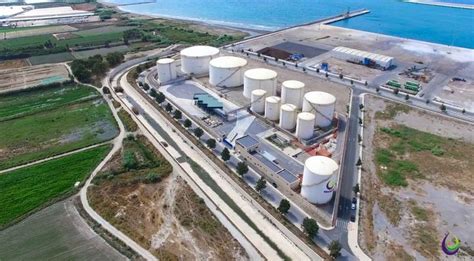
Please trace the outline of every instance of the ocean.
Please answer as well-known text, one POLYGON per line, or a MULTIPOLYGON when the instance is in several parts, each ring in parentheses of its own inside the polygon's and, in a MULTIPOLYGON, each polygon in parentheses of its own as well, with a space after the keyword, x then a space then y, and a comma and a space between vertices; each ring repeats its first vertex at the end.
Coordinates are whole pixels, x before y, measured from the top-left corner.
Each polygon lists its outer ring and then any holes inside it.
MULTIPOLYGON (((474 10, 409 3, 399 0, 260 0, 157 0, 155 3, 123 6, 121 8, 126 11, 143 14, 202 21, 239 27, 269 30, 273 30, 313 21, 322 18, 342 13, 348 10, 354 10, 364 8, 369 9, 372 13, 332 24, 341 27, 430 42, 474 49, 474 10)), ((474 0, 439 0, 437 1, 470 4, 474 4, 474 0)), ((108 0, 113 3, 127 3, 142 2, 142 0, 108 0)))

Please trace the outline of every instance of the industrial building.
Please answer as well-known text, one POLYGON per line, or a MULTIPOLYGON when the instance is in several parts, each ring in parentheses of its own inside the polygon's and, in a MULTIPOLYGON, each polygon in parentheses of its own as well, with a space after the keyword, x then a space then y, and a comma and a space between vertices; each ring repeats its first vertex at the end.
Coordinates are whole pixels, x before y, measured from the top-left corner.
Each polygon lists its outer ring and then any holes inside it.
POLYGON ((194 95, 193 99, 195 100, 195 104, 204 110, 210 112, 219 113, 217 114, 221 113, 216 111, 217 110, 222 110, 223 106, 223 103, 219 101, 215 98, 207 93, 198 93, 194 95))
POLYGON ((368 52, 349 48, 345 47, 337 47, 332 50, 333 56, 339 59, 361 64, 375 67, 379 67, 385 70, 388 69, 394 65, 394 58, 387 56, 368 52))
POLYGON ((23 6, 19 7, 24 11, 19 12, 18 8, 8 11, 11 15, 7 17, 3 15, 0 18, 0 26, 20 27, 33 26, 38 26, 60 24, 66 24, 87 22, 90 17, 95 15, 91 12, 71 9, 73 8, 69 6, 47 8, 43 8, 33 9, 29 6, 23 6))
POLYGON ((278 183, 282 182, 294 190, 299 184, 299 180, 297 176, 286 169, 283 168, 276 164, 275 165, 276 158, 269 153, 265 151, 259 151, 259 141, 252 137, 247 135, 236 140, 236 144, 235 149, 246 162, 254 168, 261 174, 271 183, 278 183))

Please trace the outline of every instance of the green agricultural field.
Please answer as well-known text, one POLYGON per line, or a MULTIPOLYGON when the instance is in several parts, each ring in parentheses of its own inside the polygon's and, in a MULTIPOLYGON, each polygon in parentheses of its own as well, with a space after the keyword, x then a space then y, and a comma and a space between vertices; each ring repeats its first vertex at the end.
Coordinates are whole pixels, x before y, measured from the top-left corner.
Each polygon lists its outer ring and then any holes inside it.
POLYGON ((110 140, 118 134, 117 125, 109 107, 93 88, 82 86, 70 86, 47 90, 42 88, 1 97, 0 114, 0 132, 3 136, 0 140, 0 169, 5 169, 66 152, 110 140))
POLYGON ((0 41, 0 50, 5 49, 17 50, 19 49, 26 48, 30 48, 34 46, 41 46, 46 42, 49 40, 55 44, 56 40, 51 34, 46 34, 48 35, 41 35, 9 39, 0 41))
POLYGON ((33 65, 38 65, 50 63, 59 63, 66 62, 74 60, 74 56, 68 52, 62 52, 60 53, 51 54, 36 56, 31 57, 27 60, 33 65))
POLYGON ((70 84, 63 87, 50 88, 32 89, 22 92, 0 95, 0 122, 6 120, 28 115, 47 110, 55 109, 65 105, 98 98, 100 94, 94 89, 90 87, 73 84, 70 84))
POLYGON ((83 37, 84 37, 107 34, 114 33, 121 33, 128 30, 136 28, 135 26, 103 26, 105 27, 101 27, 85 30, 84 30, 74 33, 83 37))
POLYGON ((106 145, 95 148, 39 164, 9 172, 0 175, 0 187, 2 192, 0 195, 0 228, 20 218, 25 216, 29 213, 75 191, 74 184, 79 181, 82 182, 92 171, 106 155, 110 149, 110 145, 106 145))

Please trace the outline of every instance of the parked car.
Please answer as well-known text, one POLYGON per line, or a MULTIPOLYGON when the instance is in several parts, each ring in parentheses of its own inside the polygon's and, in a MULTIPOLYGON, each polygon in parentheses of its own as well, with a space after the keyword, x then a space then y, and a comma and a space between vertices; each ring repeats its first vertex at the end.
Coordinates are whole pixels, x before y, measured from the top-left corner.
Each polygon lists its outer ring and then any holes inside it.
POLYGON ((355 210, 356 209, 356 205, 357 204, 353 203, 351 205, 351 210, 355 210))
POLYGON ((355 204, 357 203, 357 201, 356 197, 353 197, 352 199, 352 203, 355 204))
POLYGON ((168 147, 168 144, 166 142, 162 141, 161 143, 164 147, 168 147))
POLYGON ((354 214, 352 214, 350 218, 351 223, 352 222, 355 222, 356 219, 354 214))

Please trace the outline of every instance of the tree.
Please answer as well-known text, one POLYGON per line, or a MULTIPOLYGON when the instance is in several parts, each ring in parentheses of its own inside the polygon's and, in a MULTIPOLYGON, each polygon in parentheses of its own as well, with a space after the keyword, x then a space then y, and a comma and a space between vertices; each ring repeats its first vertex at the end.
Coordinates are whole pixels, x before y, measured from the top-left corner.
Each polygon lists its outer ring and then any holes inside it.
POLYGON ((410 98, 409 94, 406 94, 405 99, 407 102, 410 98))
POLYGON ((266 179, 265 181, 264 177, 261 177, 257 182, 255 186, 255 190, 258 192, 260 192, 264 189, 266 188, 266 179))
POLYGON ((150 92, 150 96, 155 97, 157 96, 157 93, 155 89, 153 88, 151 88, 150 92))
POLYGON ((317 235, 319 228, 318 224, 317 223, 314 219, 306 217, 303 221, 302 226, 304 233, 305 233, 311 238, 315 237, 317 235))
POLYGON ((246 163, 244 162, 239 162, 237 165, 236 169, 238 174, 241 176, 245 175, 249 170, 249 169, 246 163))
POLYGON ((279 207, 277 209, 280 213, 285 214, 287 214, 291 206, 289 201, 286 199, 282 199, 280 202, 279 207))
POLYGON ((428 100, 427 98, 425 102, 427 103, 425 104, 427 104, 431 103, 430 102, 429 98, 428 100))
POLYGON ((174 113, 174 118, 179 120, 180 119, 182 118, 182 112, 178 110, 175 110, 174 113))
POLYGON ((360 192, 359 184, 357 183, 353 188, 353 192, 356 194, 360 192))
POLYGON ((222 160, 226 162, 227 161, 230 159, 230 153, 228 149, 226 148, 225 147, 221 153, 221 156, 222 160))
POLYGON ((170 103, 168 103, 165 108, 165 109, 167 112, 171 112, 173 108, 172 107, 170 103))
POLYGON ((362 165, 362 161, 361 158, 359 158, 356 164, 356 166, 361 166, 362 165))
POLYGON ((336 258, 340 256, 341 254, 340 252, 342 248, 341 244, 337 240, 333 240, 330 244, 328 248, 329 248, 330 252, 330 256, 334 258, 336 258))
POLYGON ((143 88, 146 92, 147 91, 150 89, 150 86, 146 83, 143 84, 143 88))
POLYGON ((165 100, 166 99, 165 95, 161 92, 158 92, 155 98, 155 99, 158 103, 159 104, 161 105, 165 100))
POLYGON ((204 133, 202 129, 198 127, 199 128, 195 128, 194 131, 194 135, 199 139, 204 133))
POLYGON ((192 126, 192 122, 188 119, 187 118, 184 122, 184 127, 187 128, 191 127, 192 126))
POLYGON ((124 55, 120 52, 113 52, 106 55, 106 59, 110 67, 114 67, 119 64, 123 62, 124 60, 124 55))
POLYGON ((89 82, 91 81, 92 73, 87 69, 85 64, 83 61, 79 60, 74 60, 71 65, 71 69, 74 76, 81 82, 89 82))
POLYGON ((359 109, 362 110, 364 109, 364 105, 362 104, 363 103, 359 104, 359 109))
POLYGON ((91 70, 94 75, 101 76, 105 75, 105 72, 106 74, 108 68, 106 63, 105 63, 101 61, 98 61, 94 63, 91 70))
POLYGON ((216 140, 211 138, 206 141, 207 146, 211 149, 214 149, 216 146, 216 140))
POLYGON ((447 108, 444 104, 441 104, 440 109, 442 112, 446 112, 447 108))
POLYGON ((396 95, 398 95, 399 91, 399 89, 395 88, 394 90, 393 88, 393 93, 396 95))
POLYGON ((462 113, 465 114, 466 112, 466 111, 463 107, 462 113))
POLYGON ((339 77, 341 79, 345 78, 344 77, 343 74, 340 74, 339 77))
POLYGON ((110 94, 110 90, 107 86, 103 86, 102 88, 102 92, 105 94, 110 94))

